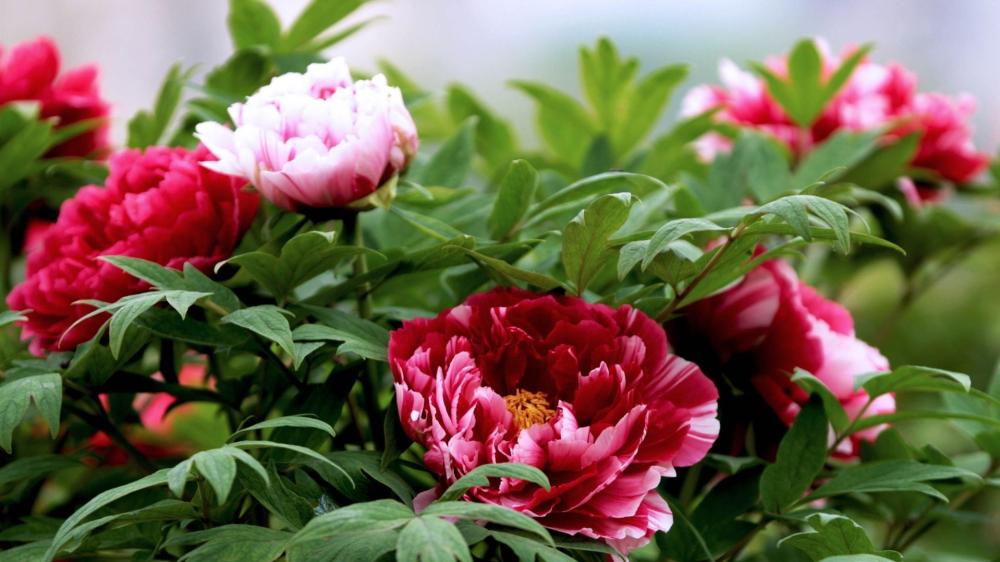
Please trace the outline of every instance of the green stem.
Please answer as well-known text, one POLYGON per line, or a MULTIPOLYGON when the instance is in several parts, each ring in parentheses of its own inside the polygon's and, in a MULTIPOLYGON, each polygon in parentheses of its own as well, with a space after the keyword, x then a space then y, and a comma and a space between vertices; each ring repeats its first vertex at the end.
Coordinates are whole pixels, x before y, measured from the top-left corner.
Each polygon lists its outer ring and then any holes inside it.
POLYGON ((201 501, 201 511, 206 527, 212 527, 211 519, 210 504, 212 499, 209 494, 208 487, 205 482, 205 479, 199 476, 197 480, 197 485, 198 491, 201 501))
POLYGON ((679 292, 675 296, 668 305, 661 312, 656 315, 655 320, 659 323, 663 323, 670 319, 673 313, 678 307, 708 275, 720 261, 723 256, 729 249, 734 241, 738 239, 743 233, 746 228, 746 223, 740 223, 731 233, 722 246, 709 260, 701 271, 679 292))
MULTIPOLYGON (((378 400, 378 365, 370 359, 365 359, 365 370, 360 377, 365 404, 365 408, 372 439, 378 449, 384 448, 384 432, 378 426, 383 419, 378 400)), ((363 229, 359 214, 350 215, 344 219, 344 230, 355 246, 363 250, 365 246, 363 234, 363 229)), ((369 287, 367 283, 358 288, 357 306, 358 314, 362 319, 372 319, 372 300, 369 287)), ((354 276, 364 276, 368 272, 367 255, 362 251, 354 261, 354 276)))

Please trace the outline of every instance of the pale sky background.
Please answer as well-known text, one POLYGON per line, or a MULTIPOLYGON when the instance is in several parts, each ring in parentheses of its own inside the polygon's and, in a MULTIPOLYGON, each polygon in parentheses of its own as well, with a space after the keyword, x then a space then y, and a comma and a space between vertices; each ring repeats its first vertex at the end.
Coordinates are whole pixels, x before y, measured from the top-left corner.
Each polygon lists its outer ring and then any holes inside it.
MULTIPOLYGON (((675 61, 690 63, 693 73, 683 89, 714 78, 719 57, 729 57, 740 63, 785 51, 801 36, 823 36, 838 50, 845 45, 876 41, 875 61, 898 61, 919 74, 921 89, 972 93, 980 105, 975 117, 976 137, 982 147, 993 152, 1000 143, 1000 76, 995 65, 1000 56, 1000 2, 989 0, 634 0, 380 0, 360 10, 350 21, 381 14, 389 17, 335 48, 328 54, 345 56, 353 66, 369 70, 377 58, 387 58, 432 90, 455 80, 470 85, 482 98, 514 122, 524 138, 533 139, 530 102, 504 84, 511 78, 539 79, 577 93, 576 54, 579 44, 591 44, 600 34, 610 36, 624 53, 639 56, 644 70, 675 61)), ((207 68, 222 61, 232 49, 225 30, 226 0, 0 0, 0 44, 7 45, 47 33, 61 45, 66 66, 95 61, 103 67, 102 92, 114 105, 115 139, 121 141, 126 120, 138 109, 150 106, 166 69, 177 60, 207 68)), ((307 0, 270 0, 287 24, 307 0)))

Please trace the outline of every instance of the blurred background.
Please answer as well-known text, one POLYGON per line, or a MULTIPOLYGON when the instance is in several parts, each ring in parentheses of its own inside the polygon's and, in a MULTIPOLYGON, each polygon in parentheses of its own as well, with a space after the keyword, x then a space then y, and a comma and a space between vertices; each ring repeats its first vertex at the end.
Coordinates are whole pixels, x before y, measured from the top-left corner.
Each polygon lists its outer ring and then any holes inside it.
MULTIPOLYGON (((874 41, 876 61, 898 61, 919 75, 921 89, 971 93, 978 99, 977 140, 990 152, 1000 144, 1000 78, 989 63, 1000 57, 1000 3, 990 0, 884 0, 877 3, 863 0, 771 0, 756 2, 737 0, 506 0, 502 2, 447 0, 379 0, 350 17, 355 22, 381 14, 386 18, 335 48, 330 55, 345 55, 353 66, 372 69, 377 58, 387 58, 429 88, 436 89, 454 80, 469 84, 503 114, 514 120, 525 138, 532 138, 529 101, 504 85, 511 78, 543 79, 555 86, 576 92, 576 54, 579 44, 592 43, 599 34, 611 37, 623 53, 638 56, 646 69, 672 61, 692 64, 691 84, 715 79, 718 58, 729 57, 740 63, 784 52, 801 36, 824 36, 838 52, 845 45, 874 41)), ((178 60, 208 68, 223 61, 231 49, 225 30, 227 0, 168 0, 133 2, 122 0, 0 0, 0 44, 6 45, 47 33, 61 45, 67 66, 97 61, 103 70, 103 94, 115 104, 117 140, 123 139, 124 123, 137 109, 149 106, 168 67, 178 60)), ((304 7, 306 0, 271 0, 286 24, 304 7)))

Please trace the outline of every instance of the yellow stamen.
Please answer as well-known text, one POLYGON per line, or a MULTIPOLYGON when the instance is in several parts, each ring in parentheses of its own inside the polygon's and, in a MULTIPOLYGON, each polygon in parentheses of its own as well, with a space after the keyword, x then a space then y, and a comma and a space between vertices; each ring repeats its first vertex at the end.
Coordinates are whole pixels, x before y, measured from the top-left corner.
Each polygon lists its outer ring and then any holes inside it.
POLYGON ((517 388, 515 394, 504 396, 507 408, 512 414, 516 425, 521 429, 525 429, 535 424, 544 423, 554 416, 556 412, 551 408, 545 392, 532 392, 517 388))

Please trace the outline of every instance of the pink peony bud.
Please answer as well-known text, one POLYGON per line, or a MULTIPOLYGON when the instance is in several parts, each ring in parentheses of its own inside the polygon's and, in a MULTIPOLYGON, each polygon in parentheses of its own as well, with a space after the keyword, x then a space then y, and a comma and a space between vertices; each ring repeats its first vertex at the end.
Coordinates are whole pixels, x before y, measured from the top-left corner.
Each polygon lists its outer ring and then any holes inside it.
POLYGON ((220 173, 244 178, 275 204, 286 209, 357 207, 366 205, 361 202, 405 168, 416 153, 418 141, 415 125, 403 102, 400 89, 388 86, 384 76, 378 75, 369 80, 352 81, 348 67, 341 57, 322 64, 311 64, 304 74, 288 73, 277 77, 243 103, 233 104, 229 109, 235 130, 214 122, 200 123, 195 133, 219 160, 203 163, 207 167, 220 173))

